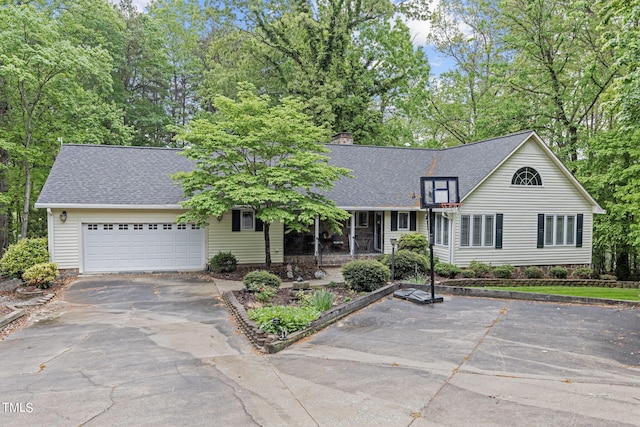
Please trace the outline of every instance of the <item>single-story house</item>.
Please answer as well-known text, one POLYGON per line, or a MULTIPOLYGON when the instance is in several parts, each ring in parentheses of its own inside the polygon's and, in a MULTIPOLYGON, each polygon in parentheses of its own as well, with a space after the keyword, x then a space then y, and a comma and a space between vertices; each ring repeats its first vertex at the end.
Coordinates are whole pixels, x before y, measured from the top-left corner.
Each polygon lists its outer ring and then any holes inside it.
MULTIPOLYGON (((305 233, 286 232, 286 224, 274 224, 271 228, 271 254, 273 263, 289 262, 303 256, 345 257, 392 252, 391 240, 411 232, 428 233, 428 218, 420 202, 420 178, 424 176, 458 177, 461 206, 435 209, 434 251, 439 260, 464 267, 475 260, 493 264, 586 266, 591 265, 593 216, 604 211, 534 131, 526 131, 479 142, 441 150, 355 145, 348 134, 339 134, 328 147, 331 164, 351 169, 353 178, 341 178, 327 195, 340 207, 352 213, 341 234, 330 233, 319 220, 305 233)), ((182 210, 180 203, 184 198, 181 186, 169 177, 176 172, 189 170, 195 166, 176 149, 89 145, 63 145, 35 207, 47 209, 49 245, 52 260, 62 269, 76 269, 80 272, 167 271, 203 270, 209 258, 221 251, 231 251, 241 263, 264 263, 264 241, 261 225, 252 211, 239 207, 219 217, 212 217, 205 227, 174 222, 182 210)))

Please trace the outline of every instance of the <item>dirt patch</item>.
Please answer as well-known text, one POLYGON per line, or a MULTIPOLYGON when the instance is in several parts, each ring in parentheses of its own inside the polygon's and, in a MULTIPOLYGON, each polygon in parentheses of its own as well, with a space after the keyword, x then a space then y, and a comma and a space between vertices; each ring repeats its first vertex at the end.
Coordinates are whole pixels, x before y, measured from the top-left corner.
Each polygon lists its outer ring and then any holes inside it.
MULTIPOLYGON (((292 282, 301 277, 305 280, 314 279, 317 271, 322 271, 315 264, 312 263, 308 264, 291 265, 283 264, 272 265, 268 271, 279 277, 285 282, 292 282)), ((246 274, 252 271, 261 270, 267 270, 266 266, 262 265, 239 265, 235 271, 219 273, 211 271, 210 274, 213 278, 217 278, 227 280, 234 280, 241 281, 246 274)))

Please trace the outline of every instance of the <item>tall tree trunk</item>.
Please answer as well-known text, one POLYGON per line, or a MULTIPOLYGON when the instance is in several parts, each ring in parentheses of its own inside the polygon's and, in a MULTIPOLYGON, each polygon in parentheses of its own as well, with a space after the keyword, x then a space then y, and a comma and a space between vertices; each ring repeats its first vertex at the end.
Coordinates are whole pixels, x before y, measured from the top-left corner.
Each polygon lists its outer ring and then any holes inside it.
MULTIPOLYGON (((8 205, 3 203, 4 204, 0 204, 0 253, 1 255, 8 246, 9 227, 9 220, 8 205)), ((5 196, 9 192, 8 177, 8 169, 9 155, 7 150, 0 149, 0 195, 5 196)))
POLYGON ((27 236, 30 207, 31 183, 31 166, 28 159, 25 162, 25 184, 24 203, 22 215, 21 234, 21 238, 26 238, 27 236))
POLYGON ((270 242, 270 234, 269 236, 270 223, 266 222, 263 223, 263 227, 265 246, 265 259, 266 269, 270 271, 271 265, 270 242))

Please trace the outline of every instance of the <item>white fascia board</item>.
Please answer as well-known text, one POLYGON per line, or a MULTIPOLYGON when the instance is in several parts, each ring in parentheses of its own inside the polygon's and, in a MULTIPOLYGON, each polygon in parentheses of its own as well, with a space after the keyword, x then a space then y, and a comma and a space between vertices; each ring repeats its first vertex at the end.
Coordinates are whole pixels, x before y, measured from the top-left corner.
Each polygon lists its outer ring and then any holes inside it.
POLYGON ((347 211, 424 211, 426 210, 419 207, 412 206, 412 207, 387 206, 385 207, 372 207, 360 206, 356 207, 346 206, 336 206, 340 209, 347 211))
POLYGON ((107 209, 130 210, 188 210, 180 205, 135 205, 131 204, 127 205, 113 204, 68 204, 46 203, 36 203, 34 208, 49 209, 107 209))

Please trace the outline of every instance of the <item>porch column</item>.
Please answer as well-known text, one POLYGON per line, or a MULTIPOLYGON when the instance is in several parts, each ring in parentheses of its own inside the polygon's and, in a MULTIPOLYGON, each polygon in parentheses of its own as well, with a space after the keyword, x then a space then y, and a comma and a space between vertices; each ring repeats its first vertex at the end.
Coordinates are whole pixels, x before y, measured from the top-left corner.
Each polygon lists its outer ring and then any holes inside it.
POLYGON ((350 226, 349 236, 349 240, 350 254, 351 256, 355 255, 355 211, 351 211, 350 226))
POLYGON ((316 216, 315 220, 314 241, 314 254, 316 257, 319 256, 319 237, 320 221, 318 216, 316 216))

